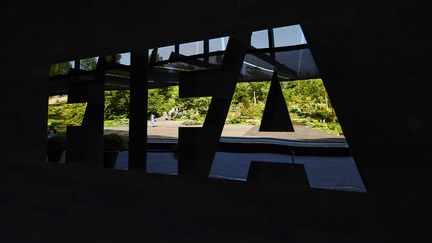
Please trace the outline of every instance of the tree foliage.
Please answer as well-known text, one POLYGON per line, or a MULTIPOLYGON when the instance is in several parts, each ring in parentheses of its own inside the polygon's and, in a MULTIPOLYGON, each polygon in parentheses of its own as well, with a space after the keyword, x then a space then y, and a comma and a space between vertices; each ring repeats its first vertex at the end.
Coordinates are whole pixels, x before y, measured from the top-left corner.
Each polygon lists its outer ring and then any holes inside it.
MULTIPOLYGON (((326 90, 321 80, 307 80, 303 81, 281 82, 283 93, 292 117, 294 124, 300 124, 335 133, 342 133, 340 126, 333 108, 330 103, 326 90)), ((171 86, 166 88, 148 90, 148 113, 153 114, 157 117, 167 114, 176 119, 187 119, 191 125, 203 122, 211 101, 211 97, 187 98, 178 98, 178 86, 171 86)), ((257 124, 261 119, 267 98, 271 82, 246 82, 238 83, 233 98, 230 111, 227 120, 228 124, 249 123, 257 124)), ((129 119, 130 94, 129 90, 118 90, 116 91, 106 91, 105 96, 105 120, 129 119)), ((49 116, 53 124, 61 122, 67 125, 76 125, 81 122, 85 108, 81 105, 73 105, 63 106, 55 105, 50 107, 49 116)), ((51 66, 50 76, 67 74, 72 66, 71 63, 62 63, 51 66)), ((89 58, 81 61, 81 68, 87 70, 95 69, 97 64, 96 58, 89 58)), ((247 70, 248 74, 256 79, 267 79, 260 69, 252 67, 247 70)), ((115 62, 120 62, 121 55, 115 55, 115 62)), ((112 61, 110 55, 107 61, 112 61)))
POLYGON ((116 90, 114 91, 106 91, 105 94, 105 99, 104 114, 105 120, 112 120, 120 118, 128 118, 129 113, 130 97, 130 91, 128 90, 116 90))
POLYGON ((81 60, 80 63, 80 69, 85 70, 95 70, 97 65, 97 59, 93 57, 94 58, 89 58, 81 60))
POLYGON ((62 63, 51 65, 50 71, 49 76, 50 74, 50 77, 59 75, 63 75, 67 74, 72 67, 72 64, 69 62, 64 62, 66 63, 62 63))
POLYGON ((82 123, 84 117, 86 106, 85 104, 56 104, 48 106, 48 126, 56 127, 61 130, 64 130, 68 126, 80 126, 82 123))

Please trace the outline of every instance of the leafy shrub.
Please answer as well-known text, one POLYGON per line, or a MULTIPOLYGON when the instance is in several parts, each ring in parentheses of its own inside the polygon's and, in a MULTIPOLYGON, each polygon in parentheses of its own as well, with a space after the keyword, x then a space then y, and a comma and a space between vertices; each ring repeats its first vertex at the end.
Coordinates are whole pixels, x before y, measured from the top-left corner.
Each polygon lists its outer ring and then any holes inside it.
POLYGON ((256 104, 246 105, 240 104, 239 106, 241 115, 244 120, 249 119, 259 119, 262 117, 264 109, 264 105, 263 103, 260 103, 256 104))
POLYGON ((226 121, 226 124, 239 124, 243 122, 242 118, 239 116, 233 116, 231 117, 229 116, 226 121))
POLYGON ((189 115, 189 120, 199 121, 203 121, 203 116, 202 116, 199 114, 194 113, 189 115))
POLYGON ((334 116, 333 115, 331 112, 331 111, 322 110, 318 110, 318 111, 311 112, 309 115, 310 117, 320 121, 332 121, 334 116))
POLYGON ((123 150, 127 149, 128 146, 127 141, 124 137, 118 134, 114 133, 109 133, 111 134, 105 134, 103 138, 104 138, 103 143, 104 141, 104 150, 123 150))
POLYGON ((260 123, 260 121, 258 120, 251 119, 247 119, 246 121, 245 119, 245 123, 253 125, 259 125, 260 123))
POLYGON ((86 106, 85 104, 59 104, 55 105, 50 105, 48 108, 48 126, 62 127, 73 126, 81 126, 84 117, 86 106))
POLYGON ((188 126, 195 125, 202 125, 203 123, 202 121, 194 120, 186 120, 182 122, 182 125, 188 126))
POLYGON ((301 114, 302 112, 302 111, 299 107, 295 106, 293 107, 291 107, 290 112, 292 114, 301 114))

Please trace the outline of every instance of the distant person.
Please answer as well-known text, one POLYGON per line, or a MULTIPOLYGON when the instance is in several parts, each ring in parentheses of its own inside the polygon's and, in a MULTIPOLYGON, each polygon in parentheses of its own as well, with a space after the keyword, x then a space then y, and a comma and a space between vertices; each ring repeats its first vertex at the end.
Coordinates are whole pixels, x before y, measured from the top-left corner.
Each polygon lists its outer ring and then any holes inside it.
POLYGON ((155 125, 155 118, 154 114, 151 114, 150 117, 150 121, 151 127, 154 127, 155 125))
POLYGON ((172 107, 168 113, 169 120, 173 120, 176 110, 173 108, 172 107))

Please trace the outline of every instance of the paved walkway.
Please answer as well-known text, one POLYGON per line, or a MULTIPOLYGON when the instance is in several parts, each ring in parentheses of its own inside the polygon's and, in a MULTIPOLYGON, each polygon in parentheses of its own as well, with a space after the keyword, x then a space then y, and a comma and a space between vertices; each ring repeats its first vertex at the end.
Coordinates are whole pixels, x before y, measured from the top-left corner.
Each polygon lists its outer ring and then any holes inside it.
MULTIPOLYGON (((303 126, 294 125, 295 132, 258 132, 259 127, 251 125, 225 125, 222 135, 222 137, 260 138, 272 138, 297 141, 320 142, 338 142, 345 143, 345 138, 342 136, 331 134, 303 126)), ((182 121, 167 121, 158 119, 155 127, 148 126, 148 138, 178 138, 178 127, 201 127, 199 126, 186 126, 182 125, 182 121)), ((106 133, 111 133, 113 132, 123 134, 127 136, 129 131, 129 127, 105 127, 106 133)))

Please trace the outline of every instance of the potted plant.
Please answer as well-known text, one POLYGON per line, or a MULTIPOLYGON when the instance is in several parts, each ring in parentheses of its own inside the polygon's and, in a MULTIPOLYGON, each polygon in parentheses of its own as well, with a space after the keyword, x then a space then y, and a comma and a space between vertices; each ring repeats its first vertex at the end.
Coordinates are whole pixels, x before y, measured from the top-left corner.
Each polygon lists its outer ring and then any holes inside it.
POLYGON ((108 134, 104 134, 104 149, 103 162, 104 168, 114 168, 118 155, 119 151, 124 150, 127 148, 127 140, 122 136, 118 134, 112 133, 108 134))
POLYGON ((47 139, 47 152, 48 162, 55 163, 59 163, 60 160, 66 147, 66 141, 65 136, 55 134, 57 135, 51 136, 47 139))

